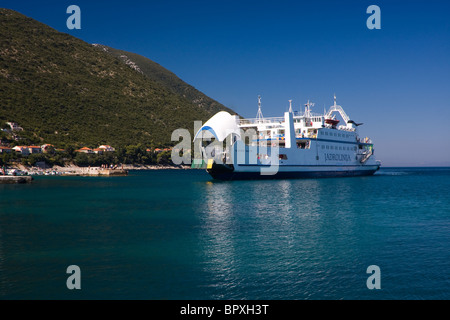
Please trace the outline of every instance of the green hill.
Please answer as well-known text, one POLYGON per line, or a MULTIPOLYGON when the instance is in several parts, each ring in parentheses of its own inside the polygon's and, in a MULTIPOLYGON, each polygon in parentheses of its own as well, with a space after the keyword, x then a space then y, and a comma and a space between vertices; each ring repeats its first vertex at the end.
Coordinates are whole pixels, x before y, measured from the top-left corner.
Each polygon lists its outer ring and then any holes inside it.
POLYGON ((106 46, 98 44, 93 45, 97 47, 119 59, 138 72, 142 73, 150 79, 162 85, 174 93, 183 97, 199 107, 208 111, 214 114, 220 111, 225 110, 231 113, 235 113, 233 111, 207 96, 182 80, 172 72, 166 69, 157 63, 143 56, 137 54, 116 49, 106 46))
POLYGON ((59 32, 43 24, 14 11, 0 8, 0 122, 11 121, 17 122, 25 130, 21 134, 33 142, 43 142, 61 145, 95 146, 99 144, 109 144, 117 147, 140 143, 147 145, 162 145, 169 144, 172 131, 177 128, 188 128, 192 133, 194 120, 205 121, 218 111, 223 110, 231 111, 184 82, 171 72, 152 61, 139 55, 97 45, 92 45, 67 34, 59 32), (133 62, 139 69, 133 67, 133 62))

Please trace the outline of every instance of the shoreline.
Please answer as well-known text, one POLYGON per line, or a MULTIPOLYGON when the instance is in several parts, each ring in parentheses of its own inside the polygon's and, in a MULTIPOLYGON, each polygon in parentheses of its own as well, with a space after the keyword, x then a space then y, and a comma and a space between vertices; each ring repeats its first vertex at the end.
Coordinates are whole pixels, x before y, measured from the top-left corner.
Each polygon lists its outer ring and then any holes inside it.
POLYGON ((9 168, 12 169, 19 170, 27 175, 33 176, 34 175, 50 175, 73 176, 124 176, 128 175, 128 172, 134 170, 189 170, 192 168, 188 165, 177 166, 175 165, 146 165, 130 164, 118 166, 115 168, 87 167, 81 167, 74 165, 60 166, 56 165, 50 168, 41 168, 32 166, 32 167, 20 164, 18 165, 10 165, 9 168))

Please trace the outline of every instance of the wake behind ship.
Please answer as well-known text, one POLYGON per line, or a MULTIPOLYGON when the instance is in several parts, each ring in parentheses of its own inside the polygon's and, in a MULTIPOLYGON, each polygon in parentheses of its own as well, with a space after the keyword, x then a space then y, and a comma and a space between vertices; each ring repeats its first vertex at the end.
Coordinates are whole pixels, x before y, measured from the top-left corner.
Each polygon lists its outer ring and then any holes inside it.
POLYGON ((359 138, 358 128, 362 123, 356 123, 349 118, 341 106, 336 104, 336 95, 329 111, 322 114, 311 113, 312 103, 308 102, 303 113, 293 112, 291 103, 288 111, 282 117, 264 118, 261 109, 261 101, 259 97, 257 118, 251 119, 241 119, 226 112, 219 112, 204 124, 197 132, 194 138, 194 143, 200 143, 201 159, 195 159, 192 166, 197 167, 206 166, 206 170, 214 179, 225 180, 252 179, 279 179, 329 177, 364 176, 373 175, 381 166, 381 162, 374 159, 374 145, 369 137, 359 138), (345 124, 339 126, 340 120, 336 119, 336 114, 340 115, 345 124))

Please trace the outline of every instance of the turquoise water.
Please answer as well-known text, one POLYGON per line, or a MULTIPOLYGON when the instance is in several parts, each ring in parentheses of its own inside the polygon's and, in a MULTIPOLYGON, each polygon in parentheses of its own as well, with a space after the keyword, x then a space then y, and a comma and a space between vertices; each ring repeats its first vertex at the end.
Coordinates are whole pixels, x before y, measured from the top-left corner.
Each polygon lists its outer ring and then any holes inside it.
POLYGON ((450 168, 384 168, 372 177, 292 180, 214 182, 204 170, 170 170, 133 172, 127 177, 37 177, 31 185, 0 185, 0 299, 301 299, 450 299, 450 168), (66 286, 68 265, 78 265, 81 270, 81 290, 69 290, 66 286), (380 267, 381 290, 368 290, 366 268, 372 264, 380 267))

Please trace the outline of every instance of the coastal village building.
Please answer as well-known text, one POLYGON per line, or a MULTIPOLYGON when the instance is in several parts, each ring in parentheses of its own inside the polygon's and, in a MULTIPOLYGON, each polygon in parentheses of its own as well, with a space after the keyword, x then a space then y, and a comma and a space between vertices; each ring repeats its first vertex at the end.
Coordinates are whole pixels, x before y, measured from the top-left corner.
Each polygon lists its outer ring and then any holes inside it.
POLYGON ((11 153, 12 151, 12 149, 8 147, 0 146, 0 154, 2 154, 11 153))
POLYGON ((13 147, 12 150, 14 150, 16 153, 21 154, 26 156, 30 154, 30 150, 29 150, 28 146, 15 146, 17 147, 13 147))
POLYGON ((100 155, 106 152, 114 152, 115 150, 116 149, 108 145, 102 145, 97 148, 92 149, 87 147, 84 147, 74 151, 78 152, 90 154, 98 154, 100 155))
POLYGON ((93 149, 86 147, 84 147, 82 148, 74 151, 77 152, 89 154, 93 154, 95 153, 93 149))
POLYGON ((29 152, 31 154, 33 154, 42 153, 41 146, 28 146, 29 152))
POLYGON ((114 152, 115 150, 116 149, 108 145, 102 145, 98 147, 100 148, 98 149, 102 149, 106 152, 114 152))
MULTIPOLYGON (((155 148, 153 151, 153 152, 158 153, 170 151, 173 149, 170 148, 166 148, 162 149, 158 148, 155 148)), ((147 149, 147 152, 150 152, 151 150, 152 149, 147 149)))
POLYGON ((12 122, 6 122, 7 125, 9 125, 12 131, 21 131, 24 129, 17 124, 18 123, 12 122))
POLYGON ((47 153, 52 147, 54 150, 54 145, 50 144, 45 144, 41 146, 41 148, 42 152, 47 153))
POLYGON ((41 147, 39 146, 17 146, 12 148, 15 152, 26 156, 30 154, 35 154, 42 153, 41 147))

